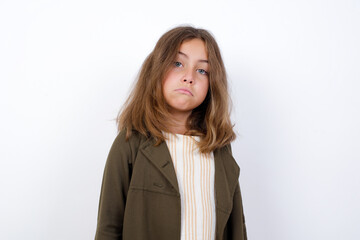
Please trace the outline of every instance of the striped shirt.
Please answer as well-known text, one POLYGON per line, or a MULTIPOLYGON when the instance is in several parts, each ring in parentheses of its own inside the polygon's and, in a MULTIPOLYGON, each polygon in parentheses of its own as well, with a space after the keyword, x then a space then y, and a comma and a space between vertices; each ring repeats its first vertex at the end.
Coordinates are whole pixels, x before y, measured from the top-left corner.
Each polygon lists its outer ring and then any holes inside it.
POLYGON ((173 163, 177 177, 181 200, 181 240, 211 240, 215 239, 215 210, 214 187, 214 158, 213 153, 207 154, 203 154, 199 152, 195 143, 201 139, 197 136, 189 136, 185 135, 164 133, 166 141, 173 163))

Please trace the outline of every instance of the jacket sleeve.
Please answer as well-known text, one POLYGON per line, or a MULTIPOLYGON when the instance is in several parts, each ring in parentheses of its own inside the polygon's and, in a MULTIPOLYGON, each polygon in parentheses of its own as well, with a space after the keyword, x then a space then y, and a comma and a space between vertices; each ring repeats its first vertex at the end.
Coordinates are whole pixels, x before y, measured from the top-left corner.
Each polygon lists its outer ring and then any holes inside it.
MULTIPOLYGON (((224 233, 225 233, 224 239, 233 240, 247 240, 247 234, 244 215, 242 199, 239 181, 237 181, 233 198, 233 208, 228 220, 228 222, 224 233)), ((229 143, 228 147, 231 154, 232 154, 232 151, 231 146, 229 143)))
POLYGON ((247 240, 247 234, 246 230, 245 219, 243 209, 241 193, 239 183, 237 183, 237 184, 233 199, 233 209, 231 214, 229 218, 229 223, 228 228, 229 226, 228 232, 231 236, 232 237, 226 239, 247 240))
POLYGON ((100 197, 98 215, 98 219, 95 240, 115 240, 122 239, 123 219, 127 195, 129 187, 131 175, 132 161, 134 153, 129 141, 125 141, 125 131, 121 131, 113 143, 108 156, 104 171, 100 197))

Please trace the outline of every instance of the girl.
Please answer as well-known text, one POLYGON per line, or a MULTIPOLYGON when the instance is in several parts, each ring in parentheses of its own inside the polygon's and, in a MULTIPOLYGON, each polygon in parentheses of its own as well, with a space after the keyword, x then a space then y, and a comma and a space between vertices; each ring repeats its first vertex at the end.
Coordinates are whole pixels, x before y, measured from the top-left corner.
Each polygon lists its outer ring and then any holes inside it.
POLYGON ((239 175, 239 168, 232 156, 230 143, 235 137, 229 115, 226 73, 217 43, 208 31, 191 27, 177 27, 167 32, 160 38, 155 47, 143 64, 136 84, 117 119, 119 133, 112 146, 106 162, 100 199, 97 230, 95 239, 100 240, 120 239, 136 240, 217 239, 233 239, 242 240, 247 239, 241 196, 238 179, 239 175))

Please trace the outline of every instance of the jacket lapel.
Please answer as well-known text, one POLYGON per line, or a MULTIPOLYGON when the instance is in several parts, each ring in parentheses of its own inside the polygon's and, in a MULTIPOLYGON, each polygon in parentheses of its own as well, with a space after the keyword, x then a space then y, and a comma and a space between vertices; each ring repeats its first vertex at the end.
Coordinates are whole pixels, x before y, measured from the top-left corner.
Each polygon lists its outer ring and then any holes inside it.
MULTIPOLYGON (((223 232, 233 207, 233 196, 238 179, 240 170, 236 162, 227 148, 223 147, 214 151, 215 177, 215 194, 216 216, 216 230, 217 234, 223 232)), ((170 183, 179 194, 179 189, 176 175, 171 156, 165 141, 163 141, 159 146, 154 146, 155 141, 150 139, 140 146, 141 152, 154 164, 170 183)), ((217 239, 221 237, 217 235, 217 239)))
POLYGON ((140 149, 145 156, 146 157, 154 164, 170 183, 179 194, 179 189, 177 181, 177 179, 175 171, 169 150, 168 149, 165 141, 163 141, 160 145, 156 146, 154 146, 155 142, 153 139, 150 139, 144 143, 140 148, 140 149))

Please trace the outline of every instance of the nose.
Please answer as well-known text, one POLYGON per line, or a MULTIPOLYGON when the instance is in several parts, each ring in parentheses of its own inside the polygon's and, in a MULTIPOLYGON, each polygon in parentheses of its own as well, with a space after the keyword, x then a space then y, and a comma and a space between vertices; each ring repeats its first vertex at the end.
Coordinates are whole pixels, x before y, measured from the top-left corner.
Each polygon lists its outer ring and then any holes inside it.
POLYGON ((194 78, 192 70, 188 70, 183 77, 182 81, 185 83, 193 84, 194 82, 194 78))
POLYGON ((189 80, 185 78, 184 77, 183 82, 191 84, 193 83, 193 80, 189 80))

